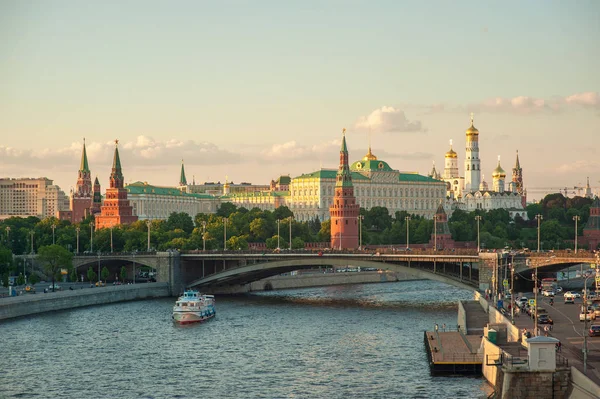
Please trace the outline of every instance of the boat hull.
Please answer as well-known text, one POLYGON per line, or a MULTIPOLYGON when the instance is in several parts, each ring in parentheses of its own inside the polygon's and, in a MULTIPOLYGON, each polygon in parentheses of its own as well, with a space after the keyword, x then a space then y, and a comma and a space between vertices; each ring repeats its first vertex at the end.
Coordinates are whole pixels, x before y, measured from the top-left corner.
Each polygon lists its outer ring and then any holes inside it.
POLYGON ((207 312, 185 311, 179 312, 174 312, 172 316, 173 322, 183 325, 188 324, 198 323, 206 321, 214 317, 216 313, 214 312, 207 312))

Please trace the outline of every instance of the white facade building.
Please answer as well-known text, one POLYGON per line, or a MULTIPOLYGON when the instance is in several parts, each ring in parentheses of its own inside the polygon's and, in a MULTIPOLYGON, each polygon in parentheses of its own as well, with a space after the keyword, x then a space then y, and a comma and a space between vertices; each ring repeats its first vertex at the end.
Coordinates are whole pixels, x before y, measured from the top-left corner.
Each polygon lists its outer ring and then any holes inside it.
POLYGON ((58 186, 53 184, 53 180, 45 178, 0 178, 0 219, 4 219, 15 216, 20 217, 34 216, 39 218, 56 217, 59 211, 69 211, 69 199, 65 193, 58 186))

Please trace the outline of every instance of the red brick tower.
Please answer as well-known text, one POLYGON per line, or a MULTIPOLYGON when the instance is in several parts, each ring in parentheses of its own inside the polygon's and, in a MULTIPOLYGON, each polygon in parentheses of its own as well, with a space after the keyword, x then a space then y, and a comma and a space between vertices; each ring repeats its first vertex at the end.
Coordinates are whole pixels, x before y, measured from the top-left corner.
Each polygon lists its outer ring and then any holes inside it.
POLYGON ((334 249, 355 249, 359 247, 358 226, 359 206, 354 195, 353 187, 348 159, 348 152, 345 137, 345 129, 343 129, 343 136, 340 154, 340 163, 336 178, 335 194, 332 205, 330 207, 331 231, 331 247, 334 249))
POLYGON ((448 217, 441 202, 436 211, 435 217, 434 226, 435 231, 431 234, 429 245, 434 248, 437 248, 437 250, 450 249, 455 248, 455 243, 452 238, 448 223, 448 217), (437 241, 437 247, 436 244, 436 239, 437 241))
POLYGON ((590 208, 590 214, 586 225, 583 230, 584 239, 588 246, 588 249, 592 251, 597 249, 600 245, 600 198, 596 197, 593 202, 590 208))
POLYGON ((84 139, 83 148, 80 166, 78 173, 78 178, 75 190, 72 193, 70 200, 70 207, 72 212, 71 216, 71 220, 73 223, 77 223, 81 221, 90 214, 90 209, 92 206, 92 190, 91 173, 89 169, 85 143, 85 137, 84 139))
POLYGON ((97 177, 96 177, 94 182, 93 191, 93 196, 92 209, 91 211, 93 215, 100 213, 101 209, 102 202, 101 189, 99 181, 97 177))
POLYGON ((115 149, 111 175, 110 178, 110 187, 106 190, 104 202, 101 208, 101 214, 96 216, 96 230, 106 228, 121 224, 128 224, 137 221, 138 217, 132 214, 132 207, 127 198, 127 191, 124 187, 124 180, 122 172, 118 149, 118 140, 115 140, 115 149))

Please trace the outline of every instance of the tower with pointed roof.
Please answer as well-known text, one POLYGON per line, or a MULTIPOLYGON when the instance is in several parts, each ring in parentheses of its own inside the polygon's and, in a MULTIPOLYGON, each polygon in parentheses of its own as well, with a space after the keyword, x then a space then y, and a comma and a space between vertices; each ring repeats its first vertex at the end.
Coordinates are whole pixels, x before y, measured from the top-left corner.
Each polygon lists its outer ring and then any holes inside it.
POLYGON ((590 212, 588 220, 583 230, 584 241, 587 242, 588 248, 590 250, 597 250, 600 246, 600 198, 596 196, 590 208, 590 212))
POLYGON ((492 174, 493 182, 493 191, 500 193, 503 193, 505 190, 505 182, 506 174, 504 170, 502 168, 500 164, 500 156, 498 156, 498 163, 492 174))
POLYGON ((435 167, 435 161, 433 161, 432 170, 428 176, 434 179, 439 180, 440 180, 440 176, 435 167))
POLYGON ((524 193, 523 180, 522 169, 520 165, 519 154, 517 149, 516 155, 516 159, 515 166, 512 170, 512 182, 515 184, 516 188, 516 192, 521 195, 525 194, 524 193))
MULTIPOLYGON (((356 201, 348 159, 349 159, 345 136, 345 129, 343 129, 343 134, 340 155, 339 167, 336 176, 336 180, 333 201, 329 209, 331 224, 331 247, 334 249, 356 249, 359 245, 358 222, 359 210, 359 206, 356 201)), ((369 147, 369 155, 371 152, 369 147)))
POLYGON ((183 192, 187 192, 187 181, 184 168, 184 162, 182 158, 180 175, 179 184, 179 189, 183 192))
POLYGON ((71 222, 76 223, 81 221, 90 214, 90 210, 92 206, 92 201, 93 197, 92 188, 91 173, 89 167, 85 142, 85 137, 84 139, 80 167, 78 173, 78 177, 75 189, 72 193, 70 200, 71 216, 71 222))
POLYGON ((133 209, 127 197, 127 189, 124 188, 124 181, 118 149, 118 140, 115 140, 115 149, 109 187, 106 191, 105 196, 100 215, 96 215, 96 229, 108 228, 122 224, 128 224, 135 221, 139 218, 133 214, 133 209))
POLYGON ((480 184, 481 178, 480 180, 481 172, 480 167, 479 148, 478 144, 479 138, 479 131, 474 126, 474 118, 471 112, 471 125, 466 131, 466 143, 465 166, 465 191, 468 192, 476 191, 480 184))
POLYGON ((95 214, 100 213, 101 209, 102 201, 101 191, 101 187, 97 175, 95 178, 93 189, 92 213, 93 214, 95 214))
POLYGON ((453 149, 453 140, 450 140, 450 149, 445 153, 444 160, 444 170, 441 179, 446 182, 446 195, 448 198, 455 199, 462 197, 462 193, 464 189, 464 177, 459 176, 458 159, 458 155, 453 149))
POLYGON ((448 223, 448 217, 445 211, 442 203, 440 203, 438 207, 434 216, 435 219, 434 224, 434 230, 431 235, 429 243, 431 247, 437 248, 438 250, 443 249, 451 249, 455 247, 455 243, 451 236, 451 234, 448 223))
POLYGON ((589 177, 587 177, 587 181, 585 189, 585 193, 584 194, 585 198, 593 198, 592 192, 589 181, 589 177))

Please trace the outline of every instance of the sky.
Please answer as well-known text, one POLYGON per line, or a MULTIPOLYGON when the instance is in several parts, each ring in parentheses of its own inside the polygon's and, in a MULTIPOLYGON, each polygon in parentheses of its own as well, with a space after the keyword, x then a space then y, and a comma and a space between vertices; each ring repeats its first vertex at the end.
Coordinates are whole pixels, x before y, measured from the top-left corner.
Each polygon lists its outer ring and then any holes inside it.
POLYGON ((488 183, 499 159, 510 177, 518 149, 529 200, 566 187, 570 196, 589 179, 594 191, 600 192, 600 73, 600 2, 594 0, 564 1, 335 1, 195 1, 111 0, 102 2, 85 0, 23 1, 0 0, 0 177, 48 177, 67 192, 75 186, 85 137, 90 169, 106 189, 117 138, 126 183, 144 181, 156 185, 178 185, 182 158, 188 180, 267 183, 281 175, 296 176, 323 168, 337 168, 342 131, 345 127, 351 162, 365 156, 370 141, 373 153, 399 171, 431 172, 433 161, 440 172, 451 139, 464 176, 465 133, 473 112, 479 138, 482 173, 488 183))

